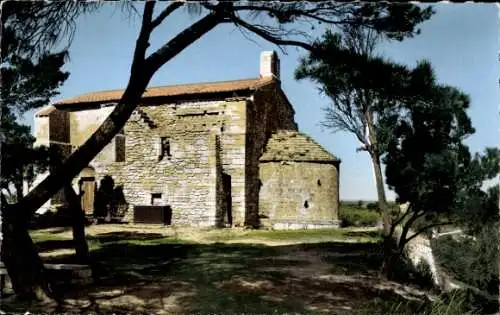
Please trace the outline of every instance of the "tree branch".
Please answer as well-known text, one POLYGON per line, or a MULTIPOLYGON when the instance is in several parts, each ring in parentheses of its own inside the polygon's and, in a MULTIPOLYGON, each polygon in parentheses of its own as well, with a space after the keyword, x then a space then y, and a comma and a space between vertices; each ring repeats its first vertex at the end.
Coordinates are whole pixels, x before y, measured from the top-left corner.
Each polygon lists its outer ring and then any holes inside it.
POLYGON ((411 226, 411 224, 419 218, 425 215, 427 213, 424 211, 420 212, 422 213, 416 212, 413 217, 410 218, 404 225, 401 235, 398 247, 401 249, 403 248, 406 243, 405 241, 406 237, 407 234, 411 226))
POLYGON ((411 213, 410 209, 411 205, 410 205, 404 214, 394 222, 393 221, 392 225, 396 226, 402 222, 407 215, 411 213))
POLYGON ((167 17, 173 12, 177 9, 184 5, 184 2, 183 2, 177 1, 179 2, 174 2, 167 6, 151 23, 151 25, 153 29, 160 25, 164 20, 167 17))
POLYGON ((179 53, 185 48, 211 30, 216 26, 224 21, 226 12, 225 7, 232 3, 222 2, 218 4, 216 9, 184 30, 171 40, 153 53, 146 59, 146 65, 149 71, 153 73, 157 70, 164 64, 179 53))
POLYGON ((133 61, 131 71, 132 72, 140 71, 144 62, 147 49, 149 45, 149 40, 151 33, 152 29, 151 22, 154 9, 155 3, 154 1, 146 1, 144 8, 143 18, 139 35, 136 42, 136 47, 134 53, 133 61))
POLYGON ((266 40, 277 45, 282 51, 282 45, 301 47, 309 51, 313 52, 318 51, 313 45, 298 41, 281 39, 273 36, 267 32, 246 22, 239 18, 233 13, 229 18, 237 25, 239 25, 245 28, 261 37, 266 40))

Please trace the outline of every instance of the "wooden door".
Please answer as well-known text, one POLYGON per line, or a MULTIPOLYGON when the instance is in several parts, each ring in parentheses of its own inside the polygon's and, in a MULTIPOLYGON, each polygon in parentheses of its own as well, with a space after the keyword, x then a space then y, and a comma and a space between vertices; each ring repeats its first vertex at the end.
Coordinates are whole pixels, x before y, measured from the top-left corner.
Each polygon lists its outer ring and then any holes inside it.
POLYGON ((94 211, 94 207, 95 191, 96 186, 95 179, 93 178, 82 178, 80 183, 81 205, 83 210, 86 215, 92 215, 94 211))

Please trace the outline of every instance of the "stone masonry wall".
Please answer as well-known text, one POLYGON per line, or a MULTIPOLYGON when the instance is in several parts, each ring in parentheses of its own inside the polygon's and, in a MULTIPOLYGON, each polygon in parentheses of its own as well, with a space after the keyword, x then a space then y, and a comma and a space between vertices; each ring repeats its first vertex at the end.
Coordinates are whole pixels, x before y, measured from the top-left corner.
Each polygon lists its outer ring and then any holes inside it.
MULTIPOLYGON (((215 213, 209 219, 205 216, 195 217, 201 210, 193 209, 191 218, 178 219, 181 212, 191 211, 188 209, 182 210, 180 205, 183 201, 186 209, 192 205, 189 195, 195 201, 199 199, 204 201, 214 199, 214 204, 209 206, 215 208, 224 207, 226 201, 215 197, 222 192, 221 172, 231 175, 232 207, 233 223, 242 225, 245 217, 245 154, 246 110, 245 101, 221 101, 189 102, 140 107, 142 115, 134 115, 124 128, 125 146, 125 162, 115 162, 112 157, 116 151, 112 143, 107 147, 108 153, 101 152, 91 164, 95 167, 99 179, 106 174, 112 175, 117 185, 123 184, 125 194, 129 203, 140 204, 150 204, 151 193, 162 193, 163 202, 173 207, 173 223, 183 224, 214 225, 215 213), (164 136, 169 138, 172 155, 172 164, 175 159, 175 169, 165 165, 163 171, 150 169, 155 167, 150 155, 157 158, 160 139, 164 136), (127 189, 129 177, 133 178, 138 176, 145 177, 133 188, 127 189), (221 152, 217 156, 215 134, 218 134, 221 152), (145 115, 157 127, 152 129, 144 119, 145 115), (205 136, 213 140, 201 141, 205 136), (217 172, 217 158, 220 166, 217 172), (170 187, 161 190, 162 185, 170 187), (214 191, 207 192, 207 186, 214 191), (211 162, 206 165, 207 157, 211 162), (210 178, 205 177, 210 172, 210 178), (176 189, 177 193, 171 191, 176 189), (137 150, 142 150, 140 154, 137 150)), ((80 121, 80 127, 88 131, 92 128, 84 128, 80 121)))
POLYGON ((261 181, 259 177, 259 160, 270 136, 276 131, 282 129, 297 130, 297 125, 294 120, 294 112, 290 105, 276 93, 274 88, 268 88, 255 93, 253 102, 248 102, 247 107, 247 118, 246 159, 246 184, 247 190, 246 192, 248 225, 259 226, 259 192, 261 188, 261 181))
POLYGON ((245 144, 246 122, 246 105, 244 100, 227 101, 223 100, 195 102, 186 102, 175 104, 167 104, 159 106, 146 106, 141 108, 148 117, 157 124, 157 133, 165 135, 181 132, 213 131, 219 135, 221 152, 220 159, 223 172, 231 176, 232 211, 233 225, 243 225, 245 217, 245 144))
POLYGON ((36 115, 34 119, 34 124, 35 136, 36 140, 34 144, 34 146, 39 146, 43 145, 48 146, 50 138, 49 140, 50 135, 49 130, 49 116, 36 117, 36 115))
POLYGON ((260 212, 268 217, 274 222, 285 220, 309 222, 316 222, 338 220, 338 170, 336 165, 323 163, 295 162, 266 162, 260 164, 260 175, 263 185, 260 192, 260 212))
MULTIPOLYGON (((70 126, 71 144, 76 147, 81 146, 99 127, 114 109, 114 105, 100 108, 90 109, 82 111, 70 111, 70 126)), ((113 139, 98 155, 97 159, 104 162, 111 163, 115 160, 115 139, 113 139)))
POLYGON ((138 119, 133 117, 125 126, 125 161, 110 163, 94 160, 91 164, 96 170, 97 178, 101 180, 104 175, 111 175, 115 182, 115 186, 122 185, 126 200, 131 206, 129 210, 133 210, 133 205, 151 205, 152 194, 161 194, 161 200, 155 204, 170 205, 172 209, 172 224, 186 225, 211 226, 215 225, 216 205, 216 135, 208 131, 191 132, 187 131, 168 134, 170 145, 171 157, 166 156, 159 160, 160 152, 159 142, 162 131, 144 126, 138 119))

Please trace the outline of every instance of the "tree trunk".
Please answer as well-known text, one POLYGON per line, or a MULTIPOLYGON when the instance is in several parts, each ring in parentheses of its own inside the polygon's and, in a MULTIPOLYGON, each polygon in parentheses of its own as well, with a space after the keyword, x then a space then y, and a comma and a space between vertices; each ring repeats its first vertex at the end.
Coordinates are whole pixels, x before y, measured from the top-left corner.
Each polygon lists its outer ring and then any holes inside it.
POLYGON ((23 197, 23 185, 22 181, 20 182, 15 180, 14 185, 16 192, 16 202, 19 202, 23 197))
POLYGON ((384 257, 382 265, 380 269, 380 273, 385 279, 390 280, 392 279, 393 275, 393 268, 399 257, 399 254, 395 253, 392 248, 392 246, 388 247, 390 248, 385 249, 384 257), (387 253, 388 249, 390 252, 387 253))
POLYGON ((391 222, 390 217, 385 191, 382 172, 381 167, 380 158, 377 152, 370 152, 376 184, 378 203, 382 219, 383 226, 384 236, 389 236, 391 228, 391 222))
POLYGON ((2 225, 3 240, 2 241, 2 260, 7 270, 12 283, 13 289, 17 296, 21 298, 36 299, 46 301, 52 301, 53 296, 50 288, 50 284, 45 267, 29 234, 27 226, 23 224, 19 224, 19 220, 10 216, 4 215, 2 225))
POLYGON ((90 264, 90 256, 88 246, 86 241, 85 232, 85 215, 81 205, 79 196, 75 193, 74 189, 68 184, 65 188, 65 192, 66 198, 69 204, 71 217, 72 227, 73 240, 75 249, 76 257, 78 263, 86 264, 90 264))

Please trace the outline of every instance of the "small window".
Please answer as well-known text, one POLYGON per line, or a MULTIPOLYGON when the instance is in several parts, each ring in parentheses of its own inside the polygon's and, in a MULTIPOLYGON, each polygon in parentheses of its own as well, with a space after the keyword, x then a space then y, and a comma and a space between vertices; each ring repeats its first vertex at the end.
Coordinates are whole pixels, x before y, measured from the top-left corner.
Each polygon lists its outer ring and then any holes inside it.
POLYGON ((151 196, 151 205, 160 205, 161 203, 162 194, 160 193, 152 193, 151 196))
POLYGON ((124 162, 125 160, 125 136, 121 134, 120 134, 115 137, 115 162, 124 162))
POLYGON ((304 202, 304 208, 306 208, 306 210, 309 206, 309 204, 307 200, 304 202))
POLYGON ((170 145, 170 140, 166 137, 161 137, 160 140, 160 160, 162 160, 165 156, 168 158, 172 157, 171 156, 170 145))

